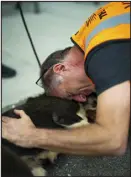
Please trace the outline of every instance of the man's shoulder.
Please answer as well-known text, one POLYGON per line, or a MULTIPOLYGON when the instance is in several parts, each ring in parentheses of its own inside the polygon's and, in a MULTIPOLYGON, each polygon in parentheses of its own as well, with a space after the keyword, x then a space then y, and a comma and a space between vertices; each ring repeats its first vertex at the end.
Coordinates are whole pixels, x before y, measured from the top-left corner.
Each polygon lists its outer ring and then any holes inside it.
POLYGON ((131 41, 129 40, 118 40, 120 41, 110 42, 109 42, 104 45, 99 46, 91 52, 89 57, 88 55, 85 61, 85 71, 86 73, 91 79, 94 83, 96 87, 97 94, 99 94, 105 90, 113 86, 123 82, 127 80, 130 80, 130 49, 131 41))

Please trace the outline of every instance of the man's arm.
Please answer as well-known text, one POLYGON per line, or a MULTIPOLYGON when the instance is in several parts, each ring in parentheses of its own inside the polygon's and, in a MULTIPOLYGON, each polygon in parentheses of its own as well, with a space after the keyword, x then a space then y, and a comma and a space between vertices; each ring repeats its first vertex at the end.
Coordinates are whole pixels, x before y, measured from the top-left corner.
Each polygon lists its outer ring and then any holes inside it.
POLYGON ((78 128, 71 130, 50 130, 36 129, 32 136, 32 144, 36 147, 42 148, 46 148, 53 151, 58 151, 62 153, 78 154, 93 155, 120 155, 124 153, 126 149, 127 143, 129 126, 130 112, 130 85, 129 80, 123 83, 115 86, 105 91, 99 95, 98 100, 97 112, 96 119, 96 123, 84 127, 78 128))
POLYGON ((129 126, 130 112, 130 83, 131 82, 127 81, 123 83, 115 86, 105 91, 99 95, 98 100, 97 112, 96 119, 96 123, 84 127, 78 128, 71 130, 57 130, 39 129, 35 128, 35 127, 27 115, 22 111, 17 111, 16 113, 21 115, 21 119, 14 119, 2 118, 2 137, 3 137, 16 144, 21 146, 31 148, 29 147, 34 147, 52 150, 53 151, 57 151, 63 153, 77 154, 92 155, 120 155, 124 153, 126 149, 127 143, 129 126))

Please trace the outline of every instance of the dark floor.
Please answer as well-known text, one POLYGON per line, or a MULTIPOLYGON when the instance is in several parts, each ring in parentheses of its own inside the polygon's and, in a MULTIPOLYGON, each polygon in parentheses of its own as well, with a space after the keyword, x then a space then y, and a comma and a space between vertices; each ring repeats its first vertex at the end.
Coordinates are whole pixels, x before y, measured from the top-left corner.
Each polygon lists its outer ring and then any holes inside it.
MULTIPOLYGON (((122 156, 116 157, 93 157, 66 155, 60 155, 56 161, 55 164, 49 166, 45 169, 48 171, 48 176, 123 176, 125 177, 130 176, 130 152, 131 132, 130 130, 129 137, 127 152, 122 156)), ((12 106, 11 104, 3 109, 3 112, 10 109, 12 106)), ((20 102, 16 104, 17 106, 23 103, 24 103, 24 101, 20 101, 20 102)))
POLYGON ((122 176, 127 177, 125 176, 130 176, 130 151, 129 146, 125 155, 120 157, 94 157, 76 156, 66 155, 61 156, 57 159, 56 163, 52 168, 52 166, 47 169, 49 176, 79 176, 77 175, 84 176, 122 176))

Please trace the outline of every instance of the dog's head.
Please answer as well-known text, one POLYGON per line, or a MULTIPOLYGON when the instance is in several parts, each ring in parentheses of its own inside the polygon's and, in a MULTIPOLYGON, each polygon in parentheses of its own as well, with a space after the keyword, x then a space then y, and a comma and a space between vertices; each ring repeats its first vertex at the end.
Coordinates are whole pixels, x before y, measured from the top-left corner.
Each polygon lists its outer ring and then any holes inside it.
POLYGON ((79 116, 76 115, 76 114, 79 109, 79 105, 77 102, 52 96, 47 96, 44 94, 42 94, 37 97, 31 98, 29 98, 24 106, 24 108, 25 112, 29 115, 35 124, 37 126, 41 126, 42 128, 42 125, 46 126, 46 128, 58 128, 57 124, 55 124, 56 121, 60 123, 61 124, 70 125, 74 123, 78 122, 81 120, 79 116), (57 116, 57 121, 56 119, 57 116))
POLYGON ((90 96, 89 94, 87 101, 84 103, 78 104, 77 102, 77 107, 79 104, 79 109, 77 109, 77 113, 75 110, 74 114, 69 113, 71 112, 65 112, 67 113, 63 114, 60 115, 55 112, 53 114, 53 118, 54 122, 58 124, 59 125, 61 125, 68 128, 68 127, 72 127, 72 126, 76 125, 80 126, 84 124, 94 123, 95 122, 96 114, 97 98, 97 96, 95 92, 93 92, 90 96))

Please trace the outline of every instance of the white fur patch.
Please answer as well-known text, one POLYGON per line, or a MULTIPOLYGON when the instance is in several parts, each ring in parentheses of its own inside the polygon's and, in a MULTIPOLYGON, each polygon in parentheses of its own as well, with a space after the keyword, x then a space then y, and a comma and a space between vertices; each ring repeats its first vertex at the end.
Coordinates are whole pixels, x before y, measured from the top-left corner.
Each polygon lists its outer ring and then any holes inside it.
POLYGON ((79 122, 66 127, 68 128, 68 129, 80 127, 90 124, 89 123, 87 120, 83 120, 79 122))
POLYGON ((34 176, 47 176, 47 173, 45 169, 41 167, 36 167, 31 170, 33 171, 31 171, 34 176))
POLYGON ((83 105, 79 103, 80 108, 78 112, 76 114, 80 117, 85 120, 87 120, 86 112, 83 106, 81 106, 83 105))
POLYGON ((36 157, 37 160, 44 159, 49 159, 50 161, 50 162, 54 163, 55 159, 57 159, 58 152, 46 151, 42 151, 44 152, 39 153, 36 157))

